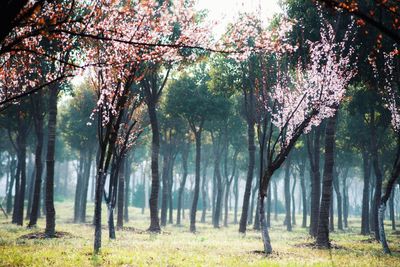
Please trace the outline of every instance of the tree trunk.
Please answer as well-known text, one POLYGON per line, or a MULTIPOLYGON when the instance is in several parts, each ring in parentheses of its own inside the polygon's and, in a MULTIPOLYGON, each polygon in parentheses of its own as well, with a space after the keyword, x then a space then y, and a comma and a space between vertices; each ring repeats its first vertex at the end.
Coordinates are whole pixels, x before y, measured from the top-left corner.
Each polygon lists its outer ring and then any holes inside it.
POLYGON ((398 179, 400 175, 400 134, 398 137, 397 143, 398 149, 393 169, 392 169, 390 178, 385 189, 384 195, 382 197, 380 202, 379 215, 379 231, 380 241, 382 245, 384 253, 386 254, 390 254, 391 252, 388 246, 388 245, 384 228, 384 216, 387 202, 391 194, 392 194, 393 196, 395 187, 394 186, 395 182, 399 180, 398 179))
POLYGON ((291 206, 290 187, 290 167, 291 161, 289 156, 285 163, 285 167, 284 186, 285 208, 286 213, 285 214, 284 225, 286 225, 287 231, 292 231, 291 212, 291 206))
POLYGON ((332 192, 330 205, 329 216, 329 230, 330 232, 334 232, 334 207, 333 192, 332 192))
POLYGON ((203 173, 202 190, 202 208, 201 223, 205 223, 206 221, 207 202, 207 186, 206 186, 208 181, 207 180, 207 169, 209 160, 208 156, 205 160, 203 168, 203 173))
POLYGON ((182 163, 183 173, 182 178, 179 189, 178 198, 177 217, 177 225, 181 225, 181 214, 184 191, 185 186, 187 178, 188 172, 188 165, 187 161, 188 161, 189 148, 189 144, 185 144, 182 153, 182 163))
POLYGON ((120 165, 120 169, 118 177, 118 190, 117 197, 118 195, 117 202, 117 229, 122 229, 123 227, 124 210, 125 190, 125 186, 129 186, 125 184, 126 173, 125 166, 126 156, 122 156, 121 162, 120 165))
MULTIPOLYGON (((251 119, 247 119, 248 127, 248 157, 249 155, 246 183, 243 201, 242 211, 239 226, 239 233, 245 233, 246 231, 248 219, 249 207, 250 197, 254 172, 255 160, 255 128, 254 130, 255 122, 251 119)), ((250 97, 251 100, 254 97, 250 97)))
POLYGON ((296 215, 295 217, 296 212, 295 197, 296 178, 297 177, 293 176, 293 182, 291 194, 292 202, 292 225, 296 225, 296 215))
MULTIPOLYGON (((343 178, 343 214, 344 227, 347 228, 348 228, 348 215, 349 199, 347 189, 347 173, 343 178)), ((368 228, 369 230, 369 227, 368 228)))
POLYGON ((169 217, 168 222, 169 224, 173 224, 173 194, 172 190, 173 186, 173 169, 175 158, 175 156, 172 156, 172 159, 170 160, 169 173, 168 177, 169 179, 169 186, 168 191, 169 201, 169 217))
POLYGON ((396 230, 395 217, 394 201, 395 191, 394 188, 389 199, 390 214, 390 218, 391 222, 392 230, 396 230))
POLYGON ((90 174, 92 159, 92 151, 93 150, 89 149, 86 152, 86 156, 83 173, 83 188, 81 194, 81 202, 80 200, 81 205, 79 217, 80 222, 86 222, 86 211, 88 192, 89 184, 90 174))
POLYGON ((57 102, 58 88, 54 87, 50 89, 49 103, 48 110, 48 142, 47 147, 46 170, 46 195, 45 199, 46 207, 46 225, 45 232, 46 236, 51 238, 55 236, 55 220, 54 197, 54 176, 55 154, 56 129, 57 107, 57 102))
POLYGON ((381 169, 379 164, 379 160, 377 142, 375 118, 375 112, 373 109, 370 114, 371 116, 371 148, 372 162, 376 180, 375 185, 374 201, 373 210, 373 227, 375 239, 378 241, 380 240, 380 234, 378 222, 378 216, 379 216, 378 212, 380 205, 382 190, 382 182, 383 178, 381 169))
POLYGON ((26 147, 27 129, 26 125, 27 123, 22 116, 22 111, 19 115, 18 122, 17 148, 18 162, 20 171, 19 172, 19 176, 17 180, 18 190, 16 189, 14 205, 13 218, 13 223, 23 226, 24 205, 26 186, 26 147))
POLYGON ((29 219, 32 207, 32 203, 34 187, 35 179, 35 171, 32 167, 31 157, 29 157, 28 171, 30 174, 29 184, 28 195, 27 197, 28 201, 26 213, 26 219, 29 219))
MULTIPOLYGON (((169 151, 164 151, 163 159, 162 176, 162 191, 161 210, 161 214, 160 218, 161 222, 161 226, 166 226, 167 220, 167 213, 169 198, 168 194, 169 186, 169 178, 168 180, 169 173, 170 155, 169 151)), ((168 145, 166 145, 165 150, 169 150, 168 145)))
POLYGON ((220 215, 221 211, 222 199, 222 179, 220 169, 220 161, 219 156, 217 151, 216 155, 214 167, 217 184, 217 190, 215 208, 213 216, 213 224, 214 228, 219 228, 220 215))
POLYGON ((12 193, 14 186, 16 178, 17 172, 16 170, 18 169, 16 159, 15 161, 15 157, 12 157, 10 161, 10 172, 9 177, 10 175, 10 182, 8 183, 7 196, 6 210, 7 214, 10 214, 12 210, 13 205, 12 198, 12 193))
POLYGON ((159 181, 158 163, 159 147, 159 132, 157 116, 156 111, 156 104, 151 100, 148 104, 148 109, 151 127, 152 132, 151 161, 151 172, 152 178, 151 191, 149 203, 150 207, 150 226, 148 230, 152 232, 160 232, 161 230, 159 222, 158 211, 158 203, 159 181))
POLYGON ((348 224, 349 206, 349 198, 347 190, 347 177, 343 177, 342 181, 343 183, 343 202, 342 200, 343 208, 343 222, 344 228, 348 228, 348 224))
POLYGON ((79 164, 77 174, 77 183, 75 192, 74 209, 74 223, 80 222, 80 216, 79 218, 81 207, 82 209, 82 202, 81 204, 83 185, 83 178, 84 154, 83 150, 81 148, 79 155, 79 164))
POLYGON ((200 182, 200 174, 201 152, 201 129, 199 130, 193 129, 195 135, 196 143, 196 156, 195 177, 195 185, 193 199, 192 206, 190 214, 190 231, 193 233, 197 232, 196 231, 196 217, 198 200, 199 196, 200 182))
POLYGON ((336 174, 335 177, 333 179, 334 190, 335 190, 337 202, 338 221, 338 230, 343 230, 342 210, 342 198, 340 190, 339 176, 336 171, 335 174, 336 174))
POLYGON ((318 226, 318 222, 320 210, 321 185, 320 170, 320 145, 321 129, 321 125, 315 129, 315 130, 312 142, 309 137, 307 141, 308 145, 308 149, 309 159, 311 170, 311 196, 310 219, 310 235, 317 238, 318 226))
POLYGON ((329 248, 330 246, 329 233, 329 215, 332 196, 332 188, 333 176, 334 160, 335 138, 335 132, 337 112, 333 117, 329 118, 327 123, 325 137, 325 156, 323 180, 322 193, 321 203, 318 222, 318 231, 317 235, 316 244, 318 247, 329 248))
POLYGON ((239 190, 239 186, 238 175, 236 175, 234 179, 234 184, 233 188, 234 194, 234 224, 237 224, 238 222, 237 214, 238 212, 238 206, 239 190))
MULTIPOLYGON (((264 247, 264 251, 267 255, 272 253, 272 248, 267 225, 266 226, 265 213, 264 206, 265 192, 269 190, 267 189, 269 188, 261 188, 261 184, 260 186, 259 195, 259 211, 258 209, 259 214, 260 222, 262 237, 264 247)), ((265 177, 261 178, 264 180, 265 178, 266 182, 265 185, 268 187, 269 181, 270 183, 271 174, 269 174, 269 171, 267 171, 265 177)))
MULTIPOLYGON (((123 211, 124 217, 124 222, 129 222, 129 216, 128 212, 129 202, 130 196, 129 198, 130 192, 130 188, 131 180, 130 182, 131 170, 131 166, 130 162, 127 157, 125 161, 125 185, 124 202, 124 213, 123 211)), ((132 191, 134 187, 133 185, 132 189, 132 191)))
POLYGON ((306 228, 307 226, 307 213, 308 215, 307 208, 307 196, 305 178, 305 159, 303 156, 303 161, 301 166, 300 167, 300 172, 299 174, 300 178, 300 182, 302 197, 302 228, 306 228))
POLYGON ((21 173, 21 162, 19 158, 20 158, 20 152, 17 152, 17 170, 15 176, 15 190, 13 207, 12 222, 17 224, 18 222, 18 212, 20 209, 20 203, 19 205, 20 199, 20 195, 19 197, 20 192, 20 188, 21 178, 20 179, 21 173))
MULTIPOLYGON (((267 198, 267 216, 266 220, 267 226, 269 229, 271 225, 271 219, 270 221, 271 213, 271 188, 269 185, 268 189, 267 198)), ((257 221, 259 221, 258 219, 257 221)), ((257 230, 259 230, 258 228, 257 230)))
POLYGON ((363 183, 364 183, 363 187, 362 206, 361 227, 361 234, 364 235, 369 235, 370 231, 370 227, 369 223, 370 217, 369 211, 370 207, 369 208, 370 198, 369 200, 370 192, 370 184, 371 168, 369 156, 366 149, 362 149, 363 168, 363 172, 364 176, 363 183))
POLYGON ((277 221, 278 219, 278 197, 277 182, 275 181, 273 181, 273 185, 274 199, 274 220, 277 221))
POLYGON ((32 102, 33 110, 34 110, 33 115, 36 139, 35 160, 35 175, 34 190, 32 202, 32 206, 30 214, 30 219, 28 227, 32 227, 36 226, 39 212, 40 208, 40 199, 43 167, 42 162, 42 154, 44 137, 43 128, 44 120, 42 103, 42 99, 43 95, 40 89, 37 94, 34 98, 32 102))

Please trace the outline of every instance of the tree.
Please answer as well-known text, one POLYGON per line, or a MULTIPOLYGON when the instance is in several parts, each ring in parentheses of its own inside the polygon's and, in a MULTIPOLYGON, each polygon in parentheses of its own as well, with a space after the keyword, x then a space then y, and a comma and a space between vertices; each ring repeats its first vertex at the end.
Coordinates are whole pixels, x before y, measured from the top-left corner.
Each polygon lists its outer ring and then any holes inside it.
POLYGON ((311 44, 310 53, 311 62, 306 69, 297 71, 292 80, 288 77, 278 76, 278 83, 273 87, 271 93, 265 93, 264 107, 271 111, 270 117, 265 118, 270 121, 267 139, 267 165, 263 176, 260 180, 259 200, 260 221, 265 252, 269 254, 272 250, 264 214, 264 199, 268 191, 269 183, 273 174, 283 163, 296 142, 303 132, 310 130, 311 126, 320 124, 324 118, 333 117, 345 93, 348 83, 355 73, 350 61, 350 57, 353 52, 352 48, 345 56, 337 55, 337 51, 346 52, 345 41, 339 43, 335 42, 335 35, 332 26, 327 24, 321 32, 321 40, 311 44), (274 125, 279 129, 274 138, 274 125), (329 81, 322 77, 330 77, 329 81), (321 62, 322 58, 327 59, 321 62))
POLYGON ((189 76, 189 74, 185 74, 178 80, 171 82, 167 99, 167 106, 174 107, 174 112, 175 116, 180 116, 187 121, 192 132, 195 138, 196 148, 195 184, 194 194, 190 219, 190 232, 196 232, 196 216, 200 187, 200 173, 201 151, 201 137, 206 120, 210 120, 213 118, 222 118, 224 108, 227 105, 225 101, 222 97, 213 97, 207 87, 206 81, 209 79, 207 74, 203 68, 205 66, 201 66, 196 70, 194 71, 193 76, 189 76), (207 116, 207 114, 211 114, 211 116, 207 116), (184 99, 187 101, 180 101, 184 99))
POLYGON ((86 202, 88 194, 89 177, 93 158, 95 150, 94 149, 97 142, 96 122, 92 123, 90 117, 96 104, 95 101, 96 97, 89 81, 84 81, 78 88, 74 88, 73 94, 73 98, 69 103, 67 109, 62 111, 60 127, 62 131, 62 136, 71 148, 79 153, 79 163, 77 177, 77 183, 75 195, 74 212, 74 222, 86 222, 86 202))

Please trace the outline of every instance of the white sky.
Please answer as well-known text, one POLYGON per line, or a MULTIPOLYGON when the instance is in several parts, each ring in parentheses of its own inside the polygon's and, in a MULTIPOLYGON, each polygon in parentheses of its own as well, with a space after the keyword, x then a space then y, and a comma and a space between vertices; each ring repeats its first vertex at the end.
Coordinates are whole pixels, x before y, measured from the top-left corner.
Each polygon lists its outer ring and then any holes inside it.
POLYGON ((274 14, 282 11, 279 5, 279 0, 198 0, 197 9, 208 9, 209 11, 208 16, 211 20, 215 20, 219 22, 218 27, 213 31, 218 35, 222 33, 229 22, 232 22, 239 12, 250 12, 252 11, 257 12, 258 8, 261 7, 261 18, 265 21, 271 18, 274 14))

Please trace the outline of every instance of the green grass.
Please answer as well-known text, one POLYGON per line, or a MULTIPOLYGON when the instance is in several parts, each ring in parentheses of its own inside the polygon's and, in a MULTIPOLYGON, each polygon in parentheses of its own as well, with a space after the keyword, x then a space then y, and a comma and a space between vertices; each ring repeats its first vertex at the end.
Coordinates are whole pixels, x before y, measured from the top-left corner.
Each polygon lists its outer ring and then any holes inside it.
MULTIPOLYGON (((400 266, 400 236, 388 229, 390 246, 393 251, 393 255, 384 255, 381 250, 380 244, 372 241, 370 236, 359 236, 359 221, 355 219, 350 221, 350 228, 345 231, 335 232, 331 236, 335 249, 327 250, 318 250, 307 245, 313 241, 308 236, 306 230, 297 226, 292 233, 287 233, 282 225, 282 218, 274 222, 270 231, 274 253, 267 257, 260 253, 263 247, 259 233, 251 230, 244 236, 239 235, 237 225, 231 225, 227 228, 214 229, 208 224, 197 223, 198 233, 194 235, 188 231, 188 211, 183 227, 167 226, 160 235, 154 235, 129 231, 117 231, 117 240, 109 241, 107 230, 103 230, 103 240, 102 249, 99 255, 93 256, 92 251, 94 230, 90 225, 71 224, 73 208, 70 202, 56 204, 57 216, 57 231, 70 232, 73 236, 55 239, 27 239, 19 238, 23 235, 43 230, 44 220, 40 218, 39 223, 40 228, 31 230, 24 227, 20 227, 10 224, 2 215, 0 221, 0 266, 181 266, 360 266, 400 266)), ((148 227, 148 214, 140 215, 140 209, 130 209, 131 221, 125 225, 139 229, 144 230, 148 227)), ((92 214, 92 206, 87 213, 92 214)), ((104 208, 103 218, 106 214, 104 208)))

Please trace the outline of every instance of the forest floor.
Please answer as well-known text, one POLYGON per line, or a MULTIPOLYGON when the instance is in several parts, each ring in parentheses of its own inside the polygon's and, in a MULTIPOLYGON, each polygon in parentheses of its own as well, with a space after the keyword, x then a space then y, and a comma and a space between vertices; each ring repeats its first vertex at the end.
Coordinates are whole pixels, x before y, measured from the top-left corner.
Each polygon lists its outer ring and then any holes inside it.
MULTIPOLYGON (((101 253, 94 257, 92 251, 94 230, 92 226, 72 223, 73 206, 72 202, 56 203, 57 219, 57 231, 61 232, 60 238, 50 239, 41 239, 37 232, 43 232, 44 224, 44 218, 39 220, 39 228, 29 229, 13 225, 0 214, 0 266, 160 266, 400 266, 400 231, 387 230, 390 247, 393 251, 392 255, 384 255, 378 242, 373 241, 372 237, 359 235, 359 221, 351 219, 349 228, 344 231, 336 231, 331 234, 333 249, 327 250, 316 249, 311 246, 313 240, 309 238, 306 229, 295 226, 293 232, 288 233, 282 225, 282 217, 277 221, 272 220, 272 226, 270 233, 274 253, 267 257, 260 252, 263 248, 260 233, 250 229, 245 237, 239 234, 237 225, 231 225, 227 228, 215 229, 209 224, 197 223, 198 233, 194 235, 188 231, 188 210, 182 227, 168 225, 161 234, 156 235, 145 232, 149 222, 148 214, 141 215, 140 209, 130 208, 130 221, 125 229, 116 232, 117 240, 108 240, 108 230, 103 229, 103 241, 101 253)), ((103 210, 104 226, 106 211, 105 206, 103 210)), ((92 215, 92 206, 87 212, 92 215)), ((385 229, 390 229, 388 223, 385 229)), ((300 221, 300 215, 296 220, 300 221)))

